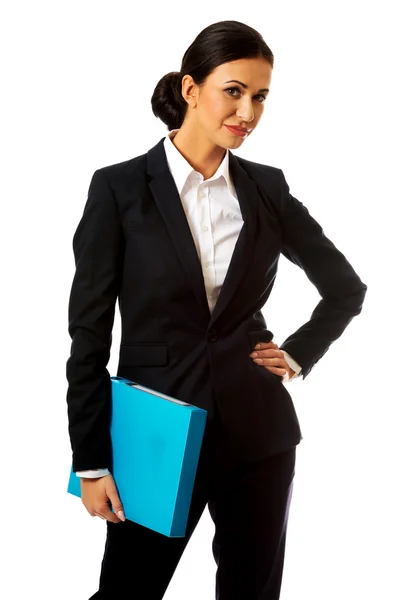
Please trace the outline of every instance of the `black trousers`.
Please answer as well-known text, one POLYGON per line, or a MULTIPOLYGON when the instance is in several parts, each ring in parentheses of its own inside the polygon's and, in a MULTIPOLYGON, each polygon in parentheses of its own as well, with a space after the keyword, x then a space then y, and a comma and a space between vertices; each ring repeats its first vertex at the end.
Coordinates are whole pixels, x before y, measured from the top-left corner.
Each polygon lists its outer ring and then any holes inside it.
POLYGON ((286 452, 251 463, 232 462, 232 453, 224 436, 218 412, 212 422, 207 422, 195 480, 185 538, 170 538, 130 521, 115 523, 106 520, 107 534, 100 575, 99 590, 88 600, 162 600, 187 544, 201 517, 207 504, 211 517, 215 524, 215 533, 212 543, 212 550, 217 567, 216 574, 216 600, 279 600, 284 562, 286 534, 295 468, 296 446, 286 452))

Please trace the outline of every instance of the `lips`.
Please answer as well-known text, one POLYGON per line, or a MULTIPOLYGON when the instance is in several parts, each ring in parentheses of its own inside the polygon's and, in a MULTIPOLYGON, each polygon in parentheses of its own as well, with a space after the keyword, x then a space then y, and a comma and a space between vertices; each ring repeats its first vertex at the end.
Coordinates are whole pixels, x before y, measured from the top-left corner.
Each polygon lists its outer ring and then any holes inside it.
POLYGON ((248 133, 248 130, 238 127, 233 127, 226 125, 225 126, 227 129, 231 134, 232 135, 237 136, 241 138, 243 138, 247 137, 248 133))
POLYGON ((244 128, 237 126, 235 126, 227 124, 227 127, 229 127, 236 130, 240 131, 244 133, 249 133, 247 132, 251 131, 246 128, 244 128))

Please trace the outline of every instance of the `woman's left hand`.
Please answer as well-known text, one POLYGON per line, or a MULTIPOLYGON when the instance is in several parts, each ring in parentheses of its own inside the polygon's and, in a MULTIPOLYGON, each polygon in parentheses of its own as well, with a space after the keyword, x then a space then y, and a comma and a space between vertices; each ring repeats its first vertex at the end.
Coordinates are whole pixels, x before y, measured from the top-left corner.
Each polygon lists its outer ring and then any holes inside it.
POLYGON ((266 368, 275 374, 283 378, 288 371, 289 379, 291 379, 295 373, 290 367, 284 357, 283 351, 279 349, 278 345, 271 341, 267 343, 261 342, 257 344, 254 350, 250 355, 255 363, 266 368))

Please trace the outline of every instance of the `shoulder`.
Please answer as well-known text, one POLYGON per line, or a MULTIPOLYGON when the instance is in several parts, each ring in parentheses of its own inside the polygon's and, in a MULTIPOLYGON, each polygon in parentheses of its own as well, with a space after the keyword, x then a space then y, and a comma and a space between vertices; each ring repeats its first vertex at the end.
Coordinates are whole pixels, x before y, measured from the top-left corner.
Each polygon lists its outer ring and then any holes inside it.
POLYGON ((263 174, 267 173, 273 176, 279 176, 282 170, 277 167, 249 160, 239 156, 234 155, 242 167, 243 166, 246 170, 249 170, 253 172, 263 174))
POLYGON ((253 161, 251 161, 235 155, 235 157, 240 165, 247 173, 250 178, 263 189, 266 189, 271 192, 275 191, 278 192, 281 188, 284 177, 282 169, 269 165, 253 161))
POLYGON ((138 178, 145 177, 146 165, 146 154, 143 154, 136 157, 120 162, 100 167, 96 169, 95 174, 99 174, 107 179, 112 188, 119 187, 138 178))

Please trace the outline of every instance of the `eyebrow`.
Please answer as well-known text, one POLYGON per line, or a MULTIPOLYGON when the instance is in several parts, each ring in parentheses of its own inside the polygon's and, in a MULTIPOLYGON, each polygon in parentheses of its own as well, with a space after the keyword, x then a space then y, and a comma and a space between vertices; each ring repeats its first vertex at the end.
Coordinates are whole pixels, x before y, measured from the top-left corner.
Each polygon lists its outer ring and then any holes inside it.
MULTIPOLYGON (((224 83, 227 83, 234 82, 239 84, 245 88, 246 90, 248 87, 249 86, 244 83, 237 80, 230 80, 224 83)), ((264 89, 259 89, 258 92, 267 92, 271 91, 267 88, 262 88, 264 89)))

